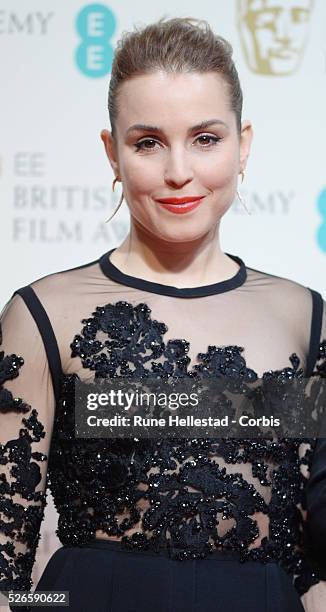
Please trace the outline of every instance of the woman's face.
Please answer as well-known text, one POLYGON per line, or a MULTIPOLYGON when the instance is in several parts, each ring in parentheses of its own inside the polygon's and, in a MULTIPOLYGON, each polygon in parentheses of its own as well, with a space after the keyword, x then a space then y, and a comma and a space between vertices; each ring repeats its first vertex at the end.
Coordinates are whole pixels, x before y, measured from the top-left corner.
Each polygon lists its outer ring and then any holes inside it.
POLYGON ((228 90, 225 81, 215 73, 185 73, 173 75, 161 71, 150 74, 135 77, 123 83, 118 94, 118 115, 116 123, 116 139, 105 129, 101 134, 114 173, 121 177, 124 195, 129 207, 133 222, 141 225, 143 229, 157 238, 167 241, 188 241, 195 240, 215 230, 217 224, 234 200, 239 172, 245 168, 253 132, 249 122, 243 122, 240 139, 236 126, 236 116, 229 106, 228 90), (188 197, 202 197, 198 206, 181 214, 177 214, 157 201, 163 198, 180 198, 188 197))

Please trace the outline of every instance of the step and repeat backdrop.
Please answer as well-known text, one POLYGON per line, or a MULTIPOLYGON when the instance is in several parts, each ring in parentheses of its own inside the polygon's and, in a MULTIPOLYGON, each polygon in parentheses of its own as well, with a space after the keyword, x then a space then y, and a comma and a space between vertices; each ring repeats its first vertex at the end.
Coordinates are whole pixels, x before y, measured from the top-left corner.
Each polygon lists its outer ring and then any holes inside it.
MULTIPOLYGON (((0 309, 4 306, 14 290, 46 274, 91 261, 122 241, 128 232, 129 224, 126 202, 109 224, 104 223, 119 201, 120 192, 111 190, 113 176, 99 135, 102 128, 110 128, 107 107, 107 95, 114 48, 122 32, 163 17, 188 16, 206 19, 214 30, 231 42, 244 93, 244 118, 251 119, 254 129, 254 141, 244 183, 238 186, 251 214, 236 199, 221 223, 221 244, 224 251, 239 255, 249 266, 296 280, 317 290, 326 298, 326 2, 322 0, 217 0, 186 1, 113 0, 108 3, 85 3, 78 0, 59 2, 48 0, 8 0, 0 5, 1 84, 0 145, 1 236, 0 246, 1 276, 0 309)), ((33 577, 37 581, 48 559, 60 544, 55 535, 56 513, 49 495, 33 577)))

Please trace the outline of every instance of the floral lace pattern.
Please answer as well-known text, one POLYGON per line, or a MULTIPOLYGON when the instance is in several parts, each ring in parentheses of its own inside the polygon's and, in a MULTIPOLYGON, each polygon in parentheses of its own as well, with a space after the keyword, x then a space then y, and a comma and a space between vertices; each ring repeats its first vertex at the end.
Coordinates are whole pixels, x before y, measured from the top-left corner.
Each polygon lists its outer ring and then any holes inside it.
MULTIPOLYGON (((187 439, 158 441, 131 439, 77 439, 74 434, 74 385, 79 376, 72 374, 64 377, 61 396, 55 420, 49 467, 49 482, 59 514, 58 536, 63 544, 70 545, 85 543, 93 539, 98 528, 110 535, 119 537, 126 548, 162 552, 177 560, 204 558, 216 549, 237 551, 241 560, 278 561, 293 578, 298 592, 303 593, 321 579, 309 553, 309 546, 304 531, 304 518, 299 506, 304 507, 304 488, 306 481, 301 467, 309 467, 314 441, 310 441, 303 456, 299 452, 302 439, 187 439), (139 524, 139 529, 130 536, 126 532, 139 524)), ((84 327, 71 343, 72 357, 79 356, 84 367, 95 372, 95 378, 131 377, 144 378, 153 375, 164 378, 228 376, 242 383, 255 381, 258 375, 247 366, 240 346, 209 346, 207 352, 198 354, 201 362, 189 370, 189 343, 184 339, 169 340, 165 345, 163 337, 168 328, 165 324, 152 319, 149 307, 143 303, 134 306, 124 300, 95 309, 92 317, 83 320, 84 327)), ((263 380, 271 378, 286 379, 305 376, 295 353, 289 357, 292 367, 264 373, 263 380)), ((318 362, 313 375, 325 376, 326 339, 320 344, 318 362)))
MULTIPOLYGON (((31 574, 39 538, 39 530, 44 513, 44 508, 46 504, 46 494, 35 490, 41 480, 41 475, 39 463, 47 460, 47 456, 43 453, 33 450, 31 444, 37 443, 45 436, 44 427, 38 419, 38 413, 28 405, 20 398, 14 398, 11 392, 4 387, 4 383, 15 378, 19 375, 19 370, 24 364, 23 358, 14 354, 5 356, 3 350, 0 354, 0 414, 11 413, 22 414, 21 425, 18 437, 0 445, 0 533, 9 539, 4 543, 0 543, 0 582, 2 590, 30 590, 32 585, 31 574)), ((2 340, 0 326, 0 345, 2 340)))

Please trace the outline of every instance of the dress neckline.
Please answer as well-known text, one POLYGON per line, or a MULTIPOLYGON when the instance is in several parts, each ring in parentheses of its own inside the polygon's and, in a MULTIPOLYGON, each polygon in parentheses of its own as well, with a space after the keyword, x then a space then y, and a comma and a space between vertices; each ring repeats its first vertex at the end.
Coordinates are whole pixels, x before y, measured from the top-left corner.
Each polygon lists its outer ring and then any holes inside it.
POLYGON ((239 264, 239 268, 235 275, 226 280, 211 284, 196 287, 184 288, 180 288, 168 285, 157 283, 133 276, 124 273, 114 265, 110 259, 110 255, 117 249, 113 248, 100 257, 99 264, 103 273, 109 278, 121 284, 148 292, 169 296, 186 298, 189 297, 201 297, 226 292, 234 289, 244 284, 247 277, 247 272, 245 264, 241 258, 233 254, 225 253, 226 255, 239 264))

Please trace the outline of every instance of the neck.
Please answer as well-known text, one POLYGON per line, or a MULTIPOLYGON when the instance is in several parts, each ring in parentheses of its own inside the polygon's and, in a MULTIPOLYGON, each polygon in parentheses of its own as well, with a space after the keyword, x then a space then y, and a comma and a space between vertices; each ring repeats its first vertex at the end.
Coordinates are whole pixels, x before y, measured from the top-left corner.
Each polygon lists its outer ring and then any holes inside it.
POLYGON ((130 232, 123 242, 114 252, 110 258, 113 264, 122 272, 131 276, 135 276, 153 282, 171 285, 177 287, 194 287, 211 284, 225 280, 235 275, 239 268, 238 264, 223 253, 220 247, 218 232, 219 226, 216 226, 212 232, 199 239, 183 242, 179 240, 171 241, 164 240, 150 234, 142 227, 131 220, 131 227, 130 232))

